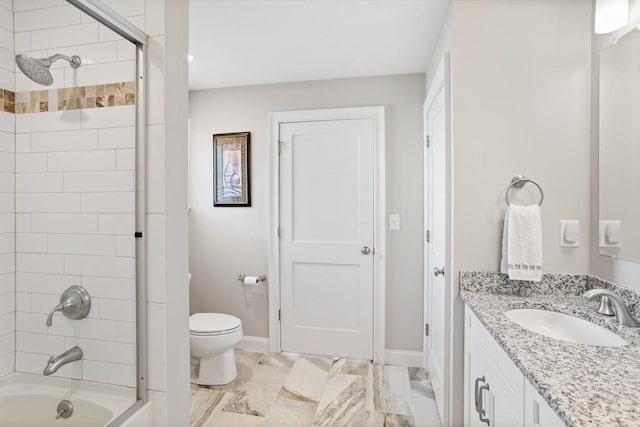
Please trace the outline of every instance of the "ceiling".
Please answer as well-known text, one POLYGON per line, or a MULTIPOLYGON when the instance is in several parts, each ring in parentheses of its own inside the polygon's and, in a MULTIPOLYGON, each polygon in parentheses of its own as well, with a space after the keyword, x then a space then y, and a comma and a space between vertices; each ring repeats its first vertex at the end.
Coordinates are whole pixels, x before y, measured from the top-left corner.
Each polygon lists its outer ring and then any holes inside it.
POLYGON ((420 72, 426 71, 429 57, 437 39, 449 0, 190 0, 189 50, 194 59, 189 65, 189 85, 191 90, 225 87, 300 81, 420 72))

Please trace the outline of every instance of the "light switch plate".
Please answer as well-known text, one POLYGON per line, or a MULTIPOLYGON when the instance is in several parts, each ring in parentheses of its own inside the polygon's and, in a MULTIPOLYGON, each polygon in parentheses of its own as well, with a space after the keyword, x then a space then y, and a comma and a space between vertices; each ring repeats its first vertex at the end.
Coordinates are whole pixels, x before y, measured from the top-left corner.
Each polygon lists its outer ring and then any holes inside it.
POLYGON ((580 229, 578 220, 560 220, 560 247, 579 247, 580 235, 580 229))
POLYGON ((389 229, 392 230, 400 230, 400 215, 398 214, 390 214, 389 217, 389 229))

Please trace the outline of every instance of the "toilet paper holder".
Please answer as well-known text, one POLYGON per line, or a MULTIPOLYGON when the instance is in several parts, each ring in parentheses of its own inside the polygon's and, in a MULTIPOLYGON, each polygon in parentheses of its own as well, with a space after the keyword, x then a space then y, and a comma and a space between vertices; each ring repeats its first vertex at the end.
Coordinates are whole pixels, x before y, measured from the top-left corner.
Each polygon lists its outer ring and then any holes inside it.
MULTIPOLYGON (((261 281, 265 281, 267 278, 268 277, 264 274, 262 274, 258 276, 258 280, 261 281)), ((243 280, 248 276, 245 274, 240 274, 237 280, 241 281, 245 281, 243 280)))

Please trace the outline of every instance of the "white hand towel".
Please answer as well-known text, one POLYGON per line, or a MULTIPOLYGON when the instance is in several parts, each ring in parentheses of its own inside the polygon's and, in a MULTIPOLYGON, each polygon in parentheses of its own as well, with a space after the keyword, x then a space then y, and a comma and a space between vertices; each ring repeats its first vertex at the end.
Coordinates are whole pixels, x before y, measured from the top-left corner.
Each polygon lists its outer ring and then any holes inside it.
POLYGON ((513 205, 508 208, 505 214, 505 221, 503 235, 503 243, 501 267, 501 272, 508 273, 511 280, 517 280, 540 281, 542 276, 542 240, 540 208, 538 205, 524 206, 513 205))
POLYGON ((508 265, 507 261, 508 253, 508 232, 509 216, 510 208, 511 207, 507 206, 505 213, 503 229, 502 242, 502 252, 500 268, 500 272, 504 274, 508 274, 508 265))

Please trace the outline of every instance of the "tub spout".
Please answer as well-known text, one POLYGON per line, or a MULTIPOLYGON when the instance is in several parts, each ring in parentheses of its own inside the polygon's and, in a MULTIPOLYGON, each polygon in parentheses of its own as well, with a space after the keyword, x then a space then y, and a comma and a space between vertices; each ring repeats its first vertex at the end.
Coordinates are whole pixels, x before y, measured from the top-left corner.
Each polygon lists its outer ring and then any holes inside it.
POLYGON ((67 364, 81 359, 83 355, 82 350, 78 346, 74 346, 74 347, 55 357, 50 357, 44 369, 43 374, 48 376, 58 371, 59 368, 67 364))

